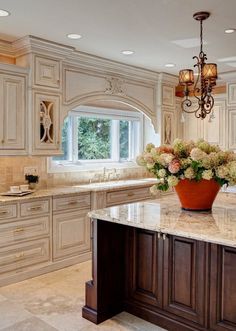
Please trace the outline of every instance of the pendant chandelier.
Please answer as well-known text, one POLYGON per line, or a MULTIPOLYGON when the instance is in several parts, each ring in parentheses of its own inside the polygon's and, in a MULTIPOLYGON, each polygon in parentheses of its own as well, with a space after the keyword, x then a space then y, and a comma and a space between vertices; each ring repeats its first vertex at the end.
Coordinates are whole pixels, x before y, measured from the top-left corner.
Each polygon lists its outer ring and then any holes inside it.
POLYGON ((194 19, 200 22, 200 52, 198 56, 194 56, 193 59, 196 60, 196 64, 194 66, 197 70, 195 84, 194 81, 194 71, 190 69, 184 69, 179 72, 179 81, 180 85, 185 87, 184 92, 184 99, 181 105, 182 111, 189 113, 194 113, 197 118, 203 119, 209 114, 210 114, 214 105, 214 99, 212 95, 212 88, 216 85, 217 75, 217 65, 214 63, 206 63, 207 57, 203 50, 203 29, 202 22, 207 19, 211 14, 207 12, 198 12, 193 15, 194 19), (189 98, 190 94, 190 87, 193 86, 192 93, 195 98, 197 102, 194 102, 189 98))

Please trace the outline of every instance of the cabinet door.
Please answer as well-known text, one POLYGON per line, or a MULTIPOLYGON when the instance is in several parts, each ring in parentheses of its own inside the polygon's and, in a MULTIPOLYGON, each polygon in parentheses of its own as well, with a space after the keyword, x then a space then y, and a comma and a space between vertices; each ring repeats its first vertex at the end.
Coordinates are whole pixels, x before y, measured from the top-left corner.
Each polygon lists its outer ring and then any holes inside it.
POLYGON ((12 151, 19 151, 19 155, 26 147, 26 136, 25 132, 26 124, 26 92, 25 94, 26 83, 25 82, 26 78, 22 76, 3 74, 0 77, 1 92, 0 109, 0 118, 1 122, 0 129, 0 135, 1 139, 0 144, 0 148, 5 155, 7 150, 12 151))
POLYGON ((34 127, 32 133, 33 141, 34 141, 32 154, 39 155, 52 155, 60 153, 60 142, 59 138, 60 134, 60 120, 59 122, 60 116, 60 96, 58 95, 35 93, 34 98, 34 111, 33 115, 34 119, 34 127))
POLYGON ((129 285, 127 286, 128 290, 127 291, 128 300, 136 300, 145 304, 160 307, 162 306, 162 261, 163 247, 162 240, 158 238, 158 234, 155 232, 142 229, 130 228, 129 231, 129 255, 128 262, 129 260, 128 275, 129 285))
POLYGON ((182 318, 183 319, 203 325, 205 324, 205 291, 207 258, 206 243, 190 239, 173 236, 168 236, 164 242, 164 278, 163 309, 182 318))
POLYGON ((185 140, 193 140, 195 141, 199 139, 204 137, 203 128, 203 121, 200 120, 195 118, 194 114, 190 114, 184 113, 183 114, 185 120, 183 129, 184 137, 185 140))
POLYGON ((60 86, 60 62, 57 60, 40 56, 35 56, 35 73, 34 77, 35 85, 50 87, 55 88, 59 88, 60 86))
POLYGON ((211 267, 210 290, 210 324, 211 330, 220 331, 236 331, 236 249, 234 248, 226 247, 218 245, 211 245, 211 267))
POLYGON ((226 114, 225 109, 225 101, 223 100, 216 100, 211 114, 213 118, 211 118, 209 114, 206 119, 204 121, 204 139, 210 143, 212 144, 216 144, 220 146, 220 148, 226 148, 226 144, 225 125, 226 114))
POLYGON ((71 212, 53 215, 53 259, 60 259, 66 257, 74 256, 82 253, 90 251, 90 221, 87 215, 89 209, 71 212))

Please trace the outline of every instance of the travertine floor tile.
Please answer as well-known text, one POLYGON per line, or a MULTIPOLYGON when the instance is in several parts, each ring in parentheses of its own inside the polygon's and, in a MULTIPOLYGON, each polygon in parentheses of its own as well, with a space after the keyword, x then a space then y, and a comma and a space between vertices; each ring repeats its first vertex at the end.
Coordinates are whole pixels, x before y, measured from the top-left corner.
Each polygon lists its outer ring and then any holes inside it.
POLYGON ((0 303, 0 330, 13 325, 19 322, 28 318, 32 317, 32 314, 31 314, 18 305, 10 301, 6 300, 1 302, 0 303))
POLYGON ((35 317, 32 317, 32 318, 24 320, 6 328, 0 330, 3 331, 56 331, 58 330, 54 328, 46 323, 35 317))
POLYGON ((15 284, 0 288, 0 331, 11 331, 107 331, 165 331, 165 330, 125 312, 117 315, 111 319, 97 326, 94 324, 82 318, 82 308, 84 304, 85 292, 85 282, 91 278, 91 262, 89 261, 80 264, 28 280, 15 284))

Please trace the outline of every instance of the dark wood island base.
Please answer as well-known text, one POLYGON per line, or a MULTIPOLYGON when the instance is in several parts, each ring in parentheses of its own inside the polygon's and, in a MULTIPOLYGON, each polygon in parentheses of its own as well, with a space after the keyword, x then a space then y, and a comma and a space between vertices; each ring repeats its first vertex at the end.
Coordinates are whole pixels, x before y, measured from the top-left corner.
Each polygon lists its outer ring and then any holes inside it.
POLYGON ((86 283, 86 304, 82 310, 83 317, 97 324, 123 311, 131 313, 168 330, 175 331, 204 331, 208 330, 221 331, 236 331, 236 249, 229 247, 177 236, 162 234, 157 232, 100 220, 93 220, 93 263, 92 280, 86 283))

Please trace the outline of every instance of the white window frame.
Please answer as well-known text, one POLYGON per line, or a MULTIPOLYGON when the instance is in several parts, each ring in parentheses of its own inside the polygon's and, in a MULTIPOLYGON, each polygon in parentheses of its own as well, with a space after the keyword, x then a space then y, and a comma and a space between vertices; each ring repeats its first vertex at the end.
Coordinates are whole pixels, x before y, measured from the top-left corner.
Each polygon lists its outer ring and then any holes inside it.
POLYGON ((71 150, 69 150, 71 161, 65 160, 56 161, 51 158, 53 157, 48 158, 48 173, 79 171, 101 169, 105 166, 107 168, 122 168, 137 167, 135 160, 136 156, 143 150, 143 135, 144 115, 137 111, 129 111, 85 106, 81 106, 76 110, 70 111, 68 115, 71 121, 72 129, 71 133, 75 138, 72 142, 71 150), (76 121, 72 119, 78 117, 78 116, 109 119, 113 120, 112 123, 113 127, 112 129, 116 139, 112 139, 112 152, 111 159, 91 160, 77 160, 72 156, 78 155, 78 150, 74 150, 78 148, 76 134, 77 136, 76 121), (129 148, 130 154, 128 160, 123 161, 119 159, 119 120, 127 120, 132 128, 129 131, 129 148))

